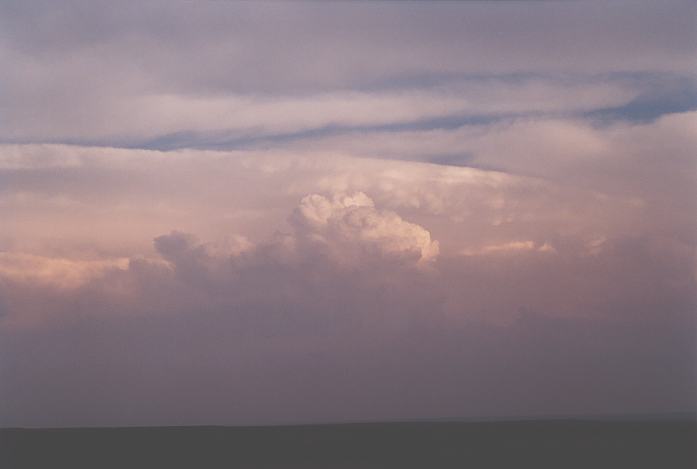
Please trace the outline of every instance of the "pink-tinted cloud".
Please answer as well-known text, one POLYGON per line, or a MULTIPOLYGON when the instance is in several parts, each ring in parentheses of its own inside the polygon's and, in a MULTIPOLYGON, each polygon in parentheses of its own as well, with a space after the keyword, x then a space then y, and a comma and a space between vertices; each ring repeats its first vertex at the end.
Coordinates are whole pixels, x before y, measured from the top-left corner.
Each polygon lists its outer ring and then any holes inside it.
POLYGON ((549 2, 325 4, 150 3, 140 6, 9 4, 0 6, 0 130, 0 425, 226 424, 376 419, 665 412, 695 410, 695 359, 697 166, 694 4, 619 1, 606 3, 549 2))

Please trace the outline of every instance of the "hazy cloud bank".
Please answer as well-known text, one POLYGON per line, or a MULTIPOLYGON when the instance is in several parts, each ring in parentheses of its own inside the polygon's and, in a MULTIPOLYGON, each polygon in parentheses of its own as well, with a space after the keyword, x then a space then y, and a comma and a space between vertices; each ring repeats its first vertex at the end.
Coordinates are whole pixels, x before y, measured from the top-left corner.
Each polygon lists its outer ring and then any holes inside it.
POLYGON ((6 3, 0 6, 0 388, 0 425, 222 424, 407 418, 668 412, 695 410, 695 344, 697 217, 697 91, 694 66, 697 12, 694 2, 278 3, 62 3, 6 3))

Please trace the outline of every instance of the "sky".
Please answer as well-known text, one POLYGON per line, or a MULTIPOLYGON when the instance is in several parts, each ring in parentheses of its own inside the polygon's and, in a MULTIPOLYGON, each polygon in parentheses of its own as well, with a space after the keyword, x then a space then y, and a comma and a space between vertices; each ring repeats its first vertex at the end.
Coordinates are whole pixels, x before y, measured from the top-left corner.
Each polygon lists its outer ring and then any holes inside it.
POLYGON ((693 2, 608 1, 526 2, 2 2, 0 14, 0 426, 229 425, 427 419, 460 419, 657 414, 697 411, 697 5, 693 2))

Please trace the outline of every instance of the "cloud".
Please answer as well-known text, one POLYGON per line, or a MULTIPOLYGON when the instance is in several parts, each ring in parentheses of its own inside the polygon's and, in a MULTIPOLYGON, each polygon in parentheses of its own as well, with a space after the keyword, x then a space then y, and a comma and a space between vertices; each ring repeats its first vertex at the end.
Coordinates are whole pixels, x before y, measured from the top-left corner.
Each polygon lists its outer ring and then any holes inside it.
POLYGON ((202 7, 181 3, 129 5, 8 3, 0 7, 0 113, 10 116, 0 133, 0 425, 236 424, 333 420, 661 412, 695 409, 696 220, 694 87, 694 4, 619 1, 611 3, 415 3, 255 5, 215 1, 202 7))
MULTIPOLYGON (((459 314, 444 314, 439 308, 445 302, 423 278, 399 276, 380 281, 379 273, 371 270, 349 274, 315 265, 268 263, 261 257, 214 276, 218 284, 200 275, 196 283, 165 266, 142 260, 66 297, 36 284, 11 289, 0 283, 5 314, 28 313, 31 306, 50 316, 29 326, 11 327, 5 315, 0 326, 0 390, 3 396, 0 413, 3 425, 229 424, 407 418, 553 415, 683 411, 693 409, 695 384, 693 316, 683 297, 652 304, 643 300, 656 297, 656 284, 644 284, 654 292, 633 300, 624 288, 610 308, 616 314, 559 316, 519 307, 527 300, 515 284, 523 279, 528 285, 573 274, 573 270, 560 276, 560 271, 543 264, 536 269, 513 264, 491 264, 491 257, 477 266, 463 264, 446 278, 446 289, 460 306, 459 314), (476 319, 516 304, 512 320, 500 324, 476 319), (128 295, 107 293, 118 286, 130 285, 128 295), (621 307, 640 307, 630 314, 621 307), (477 311, 479 301, 489 310, 477 311)), ((597 284, 617 277, 616 263, 604 263, 610 270, 597 284)), ((541 290, 558 290, 567 279, 537 286, 541 290)), ((591 287, 594 301, 601 301, 602 289, 591 287)), ((623 258, 625 263, 639 252, 631 247, 623 258)), ((567 290, 561 301, 573 299, 567 290)), ((187 264, 180 257, 176 269, 187 264)))
POLYGON ((346 87, 404 77, 416 79, 429 75, 463 73, 477 74, 534 71, 605 73, 609 70, 693 70, 694 35, 694 6, 688 2, 618 2, 611 4, 508 5, 452 4, 383 4, 367 5, 337 4, 320 6, 310 3, 292 6, 213 4, 201 9, 185 3, 156 2, 137 8, 120 5, 87 5, 71 3, 57 15, 41 4, 3 6, 4 47, 33 60, 18 61, 21 72, 44 72, 46 68, 63 71, 58 65, 64 62, 79 70, 86 66, 111 86, 133 86, 184 90, 198 94, 234 88, 258 91, 315 87, 346 87), (631 54, 639 47, 644 54, 631 54), (352 34, 360 27, 361 35, 352 34))
POLYGON ((26 253, 6 252, 0 252, 0 278, 16 282, 43 285, 62 288, 74 288, 94 279, 107 270, 116 268, 123 269, 128 267, 128 258, 112 259, 89 259, 85 260, 39 256, 26 253))
POLYGON ((492 244, 486 245, 478 249, 469 249, 462 251, 462 254, 467 256, 476 255, 496 253, 512 253, 536 250, 537 251, 542 252, 555 253, 556 249, 548 243, 545 243, 537 247, 533 241, 512 241, 501 244, 492 244))
POLYGON ((292 221, 297 233, 303 234, 310 243, 320 249, 327 249, 330 257, 338 259, 343 263, 358 264, 365 261, 364 256, 383 256, 413 259, 420 264, 433 260, 438 254, 438 241, 432 241, 429 231, 420 226, 406 221, 394 212, 376 210, 373 200, 363 193, 359 192, 351 195, 336 194, 330 198, 315 194, 304 197, 295 212, 292 221))
MULTIPOLYGON (((289 232, 288 215, 306 194, 368 194, 380 212, 394 212, 411 223, 426 227, 432 240, 437 238, 441 255, 520 241, 532 241, 536 246, 564 244, 563 239, 579 239, 588 244, 596 239, 641 234, 688 246, 694 245, 694 221, 680 214, 694 212, 695 175, 693 112, 665 116, 652 123, 614 125, 598 128, 576 120, 528 120, 448 131, 361 134, 307 145, 225 152, 186 150, 172 152, 51 145, 7 145, 0 147, 0 213, 4 221, 0 242, 3 249, 64 258, 87 252, 94 256, 123 257, 155 254, 149 240, 173 229, 196 234, 220 246, 237 244, 236 236, 254 246, 277 230, 289 232), (422 163, 408 160, 448 151, 470 153, 469 162, 481 168, 422 163), (669 152, 670 158, 656 157, 669 152)), ((351 231, 348 218, 325 229, 351 231)))
POLYGON ((103 142, 107 144, 142 144, 155 139, 188 134, 193 144, 202 141, 250 140, 276 136, 291 135, 331 128, 382 127, 469 115, 492 116, 520 113, 557 112, 575 112, 625 104, 638 93, 632 85, 597 83, 559 83, 549 80, 530 80, 519 84, 493 80, 489 82, 466 82, 457 85, 367 92, 361 91, 340 91, 294 95, 253 95, 231 94, 220 96, 199 96, 168 94, 133 95, 106 97, 99 100, 79 98, 86 101, 79 111, 67 109, 60 120, 51 114, 18 116, 11 127, 6 127, 0 138, 23 142, 103 142))
MULTIPOLYGON (((17 254, 1 257, 0 280, 0 420, 5 425, 227 424, 405 418, 549 415, 686 411, 694 407, 695 370, 692 352, 694 345, 694 263, 685 249, 651 237, 615 236, 593 244, 590 252, 583 239, 556 238, 554 254, 532 240, 485 245, 475 257, 433 252, 436 245, 425 228, 383 208, 364 192, 305 195, 288 211, 289 225, 241 250, 221 248, 196 236, 176 231, 154 237, 151 257, 132 256, 127 265, 105 262, 90 264, 78 283, 65 284, 43 281, 32 257, 17 254), (31 259, 33 264, 18 264, 12 259, 31 259), (427 259, 429 269, 412 268, 427 259)), ((41 259, 41 265, 52 265, 57 259, 41 259)), ((52 271, 59 280, 66 272, 52 271)))
POLYGON ((217 145, 320 131, 411 124, 438 126, 465 117, 581 113, 623 108, 650 91, 670 89, 677 78, 691 83, 696 40, 693 29, 694 8, 688 4, 655 5, 641 2, 620 2, 610 5, 501 6, 436 4, 427 8, 417 4, 361 5, 296 5, 293 9, 260 5, 254 7, 222 3, 195 9, 185 3, 163 4, 156 2, 136 10, 119 5, 106 8, 74 4, 57 16, 47 7, 3 6, 0 70, 0 110, 13 117, 0 131, 0 140, 25 143, 56 142, 128 146, 217 145), (661 30, 662 34, 646 35, 645 30, 661 30))

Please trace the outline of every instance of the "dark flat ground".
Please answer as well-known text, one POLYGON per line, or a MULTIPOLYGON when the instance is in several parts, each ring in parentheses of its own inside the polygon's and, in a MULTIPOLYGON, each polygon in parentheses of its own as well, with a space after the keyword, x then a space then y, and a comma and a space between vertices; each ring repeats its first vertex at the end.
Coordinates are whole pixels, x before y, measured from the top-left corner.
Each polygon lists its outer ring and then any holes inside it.
POLYGON ((305 469, 382 468, 536 468, 632 469, 643 468, 672 469, 697 467, 697 423, 689 421, 615 422, 571 420, 467 423, 376 423, 332 425, 258 427, 179 427, 72 429, 0 429, 0 467, 9 469, 22 468, 213 468, 301 468, 305 469))

